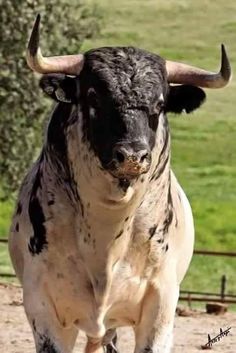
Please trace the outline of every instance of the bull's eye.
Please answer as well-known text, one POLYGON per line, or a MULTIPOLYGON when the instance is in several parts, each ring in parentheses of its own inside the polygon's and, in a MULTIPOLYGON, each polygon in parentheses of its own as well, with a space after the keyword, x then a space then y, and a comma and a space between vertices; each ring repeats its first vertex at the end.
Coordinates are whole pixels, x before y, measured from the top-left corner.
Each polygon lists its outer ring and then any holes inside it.
POLYGON ((99 103, 97 95, 95 90, 93 89, 95 88, 89 88, 88 92, 87 93, 88 100, 89 106, 95 110, 97 110, 99 107, 99 103))
POLYGON ((157 102, 154 109, 155 114, 159 114, 158 115, 163 111, 164 107, 164 102, 165 101, 161 100, 157 102))

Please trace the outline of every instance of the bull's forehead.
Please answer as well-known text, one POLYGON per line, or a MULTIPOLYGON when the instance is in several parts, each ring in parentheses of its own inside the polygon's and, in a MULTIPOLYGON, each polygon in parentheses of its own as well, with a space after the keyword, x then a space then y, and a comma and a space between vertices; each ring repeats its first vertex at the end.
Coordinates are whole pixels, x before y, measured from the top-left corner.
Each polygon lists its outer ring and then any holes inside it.
POLYGON ((102 87, 109 92, 118 103, 123 101, 130 102, 130 104, 148 104, 161 94, 165 95, 167 88, 166 72, 163 58, 143 50, 131 47, 105 47, 89 51, 85 55, 85 71, 87 75, 89 75, 91 85, 100 88, 102 87))

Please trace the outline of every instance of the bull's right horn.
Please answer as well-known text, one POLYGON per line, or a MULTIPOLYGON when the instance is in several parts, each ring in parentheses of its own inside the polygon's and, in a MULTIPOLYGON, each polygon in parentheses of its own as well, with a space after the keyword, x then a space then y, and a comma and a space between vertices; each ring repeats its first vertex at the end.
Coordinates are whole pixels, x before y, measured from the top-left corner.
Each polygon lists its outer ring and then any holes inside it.
POLYGON ((78 75, 83 68, 84 58, 83 54, 61 56, 47 57, 43 57, 39 46, 40 32, 39 34, 40 22, 40 15, 38 14, 32 31, 28 45, 27 54, 27 63, 30 68, 34 71, 42 74, 49 73, 62 73, 70 75, 78 75))
POLYGON ((191 66, 181 63, 170 61, 166 61, 166 67, 168 80, 170 83, 187 84, 201 87, 210 88, 221 88, 225 86, 229 81, 231 77, 231 68, 230 63, 224 46, 222 43, 221 48, 221 67, 219 73, 214 73, 210 72, 191 66))

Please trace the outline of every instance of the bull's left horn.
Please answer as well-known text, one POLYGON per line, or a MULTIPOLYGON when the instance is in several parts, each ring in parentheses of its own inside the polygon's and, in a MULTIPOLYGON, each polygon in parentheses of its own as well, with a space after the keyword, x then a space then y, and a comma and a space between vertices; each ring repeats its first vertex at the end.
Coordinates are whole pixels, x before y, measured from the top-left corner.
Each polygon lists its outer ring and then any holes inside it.
POLYGON ((166 61, 166 66, 168 82, 172 83, 185 84, 208 88, 221 88, 225 86, 230 81, 231 75, 231 68, 230 63, 224 46, 222 43, 221 48, 221 67, 219 72, 217 73, 210 72, 194 67, 181 63, 170 61, 166 61))
POLYGON ((84 58, 83 54, 61 56, 49 57, 43 57, 39 46, 40 32, 39 34, 40 22, 40 15, 37 16, 30 38, 28 45, 27 54, 27 63, 30 68, 34 71, 42 74, 49 73, 62 73, 70 75, 78 75, 83 68, 84 58))

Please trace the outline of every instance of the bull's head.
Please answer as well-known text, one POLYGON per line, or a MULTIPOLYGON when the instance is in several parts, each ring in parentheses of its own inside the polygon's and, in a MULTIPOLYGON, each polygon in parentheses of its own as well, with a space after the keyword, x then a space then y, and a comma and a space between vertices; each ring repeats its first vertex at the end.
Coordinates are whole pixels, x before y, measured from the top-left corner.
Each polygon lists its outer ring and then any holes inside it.
POLYGON ((84 135, 100 161, 103 167, 116 177, 130 179, 148 171, 151 163, 151 154, 156 142, 156 136, 160 115, 169 111, 179 113, 184 110, 188 113, 199 107, 205 98, 205 94, 200 87, 215 88, 220 88, 226 85, 230 78, 230 66, 224 46, 222 45, 221 67, 219 73, 213 73, 184 64, 165 60, 158 56, 139 49, 131 48, 102 48, 90 51, 84 54, 54 57, 43 57, 39 47, 39 29, 40 17, 38 16, 35 23, 28 46, 27 61, 31 69, 42 74, 47 74, 41 80, 41 86, 46 93, 56 100, 71 104, 80 104, 83 114, 83 123, 84 135), (170 83, 182 85, 171 86, 170 83))

